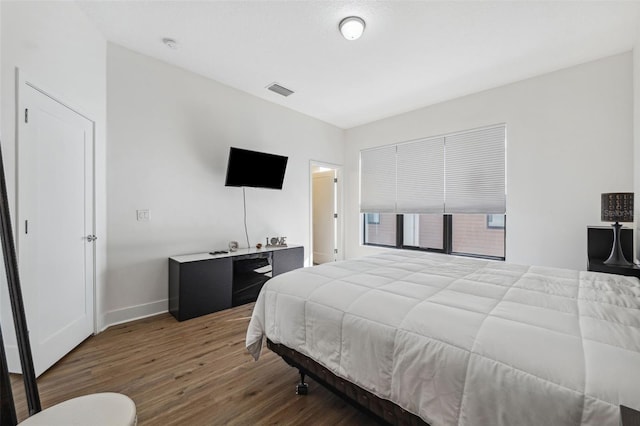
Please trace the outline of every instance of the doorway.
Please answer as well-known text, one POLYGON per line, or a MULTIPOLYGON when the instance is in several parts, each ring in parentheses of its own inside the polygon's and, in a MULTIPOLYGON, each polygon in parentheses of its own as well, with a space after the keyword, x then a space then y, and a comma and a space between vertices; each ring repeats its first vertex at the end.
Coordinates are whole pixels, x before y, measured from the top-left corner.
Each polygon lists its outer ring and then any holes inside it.
MULTIPOLYGON (((95 267, 94 228, 94 123, 19 76, 18 81, 17 196, 16 241, 23 297, 36 376, 41 374, 95 331, 94 320, 95 267)), ((12 355, 9 359, 11 372, 20 372, 19 363, 15 364, 12 355)))
POLYGON ((312 161, 310 165, 310 182, 311 208, 310 265, 317 265, 335 261, 343 258, 342 249, 342 201, 341 197, 342 191, 341 166, 320 162, 312 161))

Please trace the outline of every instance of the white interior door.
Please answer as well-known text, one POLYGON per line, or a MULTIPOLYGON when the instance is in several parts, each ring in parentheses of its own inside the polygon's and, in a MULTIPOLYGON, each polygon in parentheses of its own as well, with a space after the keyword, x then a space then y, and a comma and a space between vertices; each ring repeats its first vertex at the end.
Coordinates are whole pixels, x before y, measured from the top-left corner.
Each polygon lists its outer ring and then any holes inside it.
POLYGON ((312 194, 313 230, 313 264, 319 264, 336 261, 336 229, 337 220, 335 216, 336 212, 336 188, 335 178, 336 174, 335 170, 329 170, 314 173, 312 178, 313 186, 312 194))
POLYGON ((93 122, 26 83, 22 81, 19 85, 20 110, 21 114, 18 143, 18 176, 17 235, 19 270, 35 371, 38 376, 94 332, 94 246, 92 237, 94 232, 93 191, 93 122))

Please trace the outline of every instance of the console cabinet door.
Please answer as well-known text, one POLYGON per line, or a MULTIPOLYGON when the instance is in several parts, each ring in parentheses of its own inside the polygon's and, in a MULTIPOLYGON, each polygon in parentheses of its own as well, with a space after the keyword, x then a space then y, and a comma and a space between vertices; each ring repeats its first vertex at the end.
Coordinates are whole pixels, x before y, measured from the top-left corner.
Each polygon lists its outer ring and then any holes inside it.
POLYGON ((292 248, 273 251, 273 256, 272 275, 275 276, 299 268, 303 267, 304 261, 304 247, 296 247, 292 248))
POLYGON ((232 304, 232 258, 223 258, 182 263, 172 262, 170 266, 170 299, 169 303, 170 311, 177 319, 181 321, 192 318, 230 308, 232 304))

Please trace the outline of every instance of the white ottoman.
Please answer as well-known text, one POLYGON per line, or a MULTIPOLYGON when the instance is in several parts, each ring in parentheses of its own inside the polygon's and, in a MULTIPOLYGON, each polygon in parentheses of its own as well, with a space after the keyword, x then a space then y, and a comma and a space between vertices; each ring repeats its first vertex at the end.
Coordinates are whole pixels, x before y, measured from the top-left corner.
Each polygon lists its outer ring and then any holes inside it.
POLYGON ((135 426, 137 422, 136 407, 134 402, 128 396, 118 393, 105 392, 86 395, 74 398, 55 405, 35 414, 19 424, 19 426, 135 426))

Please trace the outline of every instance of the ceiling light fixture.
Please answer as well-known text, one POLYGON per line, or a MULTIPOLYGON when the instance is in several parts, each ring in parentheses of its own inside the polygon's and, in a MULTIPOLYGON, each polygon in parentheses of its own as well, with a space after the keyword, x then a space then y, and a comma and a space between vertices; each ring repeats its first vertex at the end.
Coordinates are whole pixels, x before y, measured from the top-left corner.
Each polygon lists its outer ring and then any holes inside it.
POLYGON ((170 38, 163 38, 162 41, 166 46, 172 49, 176 49, 177 47, 177 43, 174 39, 170 38))
POLYGON ((340 21, 339 25, 339 29, 344 38, 348 40, 356 40, 362 35, 365 28, 365 22, 362 18, 355 16, 349 16, 340 21))

